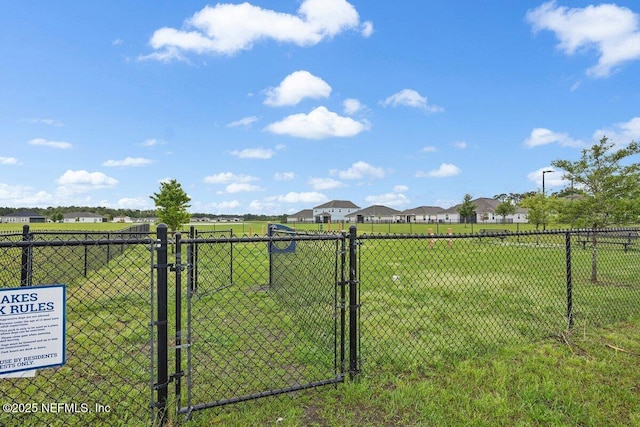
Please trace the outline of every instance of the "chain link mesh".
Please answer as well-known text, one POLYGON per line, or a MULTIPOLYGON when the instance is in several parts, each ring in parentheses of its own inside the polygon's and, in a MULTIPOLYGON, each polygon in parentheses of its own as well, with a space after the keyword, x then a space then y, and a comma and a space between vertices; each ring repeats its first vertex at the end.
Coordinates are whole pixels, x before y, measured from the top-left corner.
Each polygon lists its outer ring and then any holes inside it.
POLYGON ((197 274, 194 286, 183 285, 196 291, 187 294, 186 304, 189 342, 187 368, 188 393, 183 412, 281 392, 293 388, 304 388, 320 382, 341 379, 336 359, 337 333, 337 266, 339 239, 325 236, 320 240, 299 240, 283 243, 295 245, 294 251, 284 253, 275 251, 269 252, 269 245, 282 243, 265 237, 248 238, 210 239, 185 240, 185 244, 196 256, 197 274))
POLYGON ((597 247, 597 281, 591 281, 593 252, 589 242, 583 250, 581 243, 582 235, 577 232, 520 233, 482 237, 478 235, 399 236, 359 235, 359 264, 361 303, 361 357, 364 371, 372 372, 379 369, 398 371, 416 370, 423 371, 435 366, 485 353, 498 347, 537 340, 558 334, 566 329, 570 319, 575 327, 595 326, 623 319, 640 312, 640 250, 626 250, 613 232, 600 234, 597 247))
POLYGON ((0 287, 19 287, 26 276, 29 285, 66 284, 66 362, 63 366, 39 370, 33 378, 0 378, 0 392, 3 404, 17 404, 18 413, 0 412, 0 425, 42 426, 93 425, 144 425, 149 423, 150 385, 149 367, 150 363, 150 277, 151 265, 149 235, 143 232, 129 230, 121 233, 29 233, 28 246, 19 246, 23 236, 0 236, 0 243, 11 245, 0 248, 0 287), (28 253, 28 266, 23 264, 23 254, 28 253))
MULTIPOLYGON (((564 333, 569 325, 578 330, 622 320, 640 313, 640 254, 637 229, 619 229, 587 233, 579 230, 520 233, 456 235, 358 235, 354 240, 357 277, 348 277, 351 240, 346 234, 288 235, 238 237, 228 234, 195 232, 169 243, 169 367, 176 366, 170 378, 183 386, 177 387, 176 406, 181 413, 268 395, 342 381, 345 371, 345 349, 356 342, 353 327, 357 326, 361 372, 421 372, 513 344, 534 341, 564 333), (345 291, 357 284, 359 293, 356 307, 345 291), (350 311, 358 316, 358 322, 346 323, 350 311)), ((87 404, 92 411, 56 413, 0 414, 0 425, 149 425, 155 418, 154 402, 155 330, 148 323, 154 318, 154 237, 143 231, 116 233, 0 233, 0 287, 62 283, 67 286, 67 363, 62 367, 42 369, 34 378, 0 380, 0 392, 5 402, 87 404), (109 412, 96 413, 95 405, 109 406, 109 412)))

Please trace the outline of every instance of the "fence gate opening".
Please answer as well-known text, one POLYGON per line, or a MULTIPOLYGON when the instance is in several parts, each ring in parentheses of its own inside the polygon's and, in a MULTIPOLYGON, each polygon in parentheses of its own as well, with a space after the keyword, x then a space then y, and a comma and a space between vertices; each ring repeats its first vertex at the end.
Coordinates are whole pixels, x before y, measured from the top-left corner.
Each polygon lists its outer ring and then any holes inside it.
MULTIPOLYGON (((168 264, 170 301, 175 287, 175 304, 169 303, 168 323, 170 336, 175 323, 175 337, 167 339, 175 351, 166 357, 175 358, 175 372, 164 379, 159 372, 157 384, 168 386, 172 380, 175 384, 175 399, 178 413, 189 417, 193 411, 315 387, 343 382, 346 370, 345 355, 347 305, 349 282, 345 276, 347 234, 301 234, 270 226, 268 236, 238 237, 190 233, 188 238, 177 234, 173 245, 175 262, 168 264)), ((158 390, 158 405, 162 405, 162 391, 158 390)), ((158 342, 158 366, 162 351, 158 342)))

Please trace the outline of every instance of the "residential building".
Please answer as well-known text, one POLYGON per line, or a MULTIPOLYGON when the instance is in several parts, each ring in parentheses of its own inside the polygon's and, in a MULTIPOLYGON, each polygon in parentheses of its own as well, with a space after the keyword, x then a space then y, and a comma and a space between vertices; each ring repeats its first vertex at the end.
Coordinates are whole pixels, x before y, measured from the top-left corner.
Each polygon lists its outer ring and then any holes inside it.
POLYGON ((313 208, 313 215, 315 223, 342 222, 348 221, 347 220, 346 216, 359 210, 360 208, 350 201, 338 200, 334 200, 313 208))

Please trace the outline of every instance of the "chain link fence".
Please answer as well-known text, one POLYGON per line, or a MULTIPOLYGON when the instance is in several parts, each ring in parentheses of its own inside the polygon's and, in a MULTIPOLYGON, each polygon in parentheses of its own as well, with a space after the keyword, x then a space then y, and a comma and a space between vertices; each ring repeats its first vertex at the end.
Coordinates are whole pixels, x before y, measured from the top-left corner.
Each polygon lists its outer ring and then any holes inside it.
POLYGON ((164 421, 158 414, 158 403, 176 424, 186 416, 198 417, 197 410, 344 381, 345 373, 422 372, 510 345, 531 342, 618 321, 640 313, 640 254, 637 229, 620 229, 595 232, 553 231, 522 233, 495 232, 469 235, 386 235, 358 234, 354 227, 349 233, 304 234, 279 231, 269 236, 234 236, 229 232, 188 232, 160 239, 146 229, 109 233, 4 233, 0 235, 0 288, 64 283, 67 297, 67 364, 38 371, 34 378, 1 378, 2 403, 34 404, 38 413, 0 413, 0 425, 51 426, 76 425, 148 425, 164 421), (157 292, 163 280, 164 294, 157 292))
POLYGON ((4 406, 0 418, 0 426, 147 425, 150 419, 150 304, 151 240, 147 226, 127 229, 116 233, 88 233, 28 232, 0 235, 0 288, 14 288, 23 285, 66 284, 66 362, 63 366, 39 370, 32 378, 0 378, 0 395, 4 406))
POLYGON ((482 354, 502 346, 533 341, 560 334, 570 326, 576 329, 593 327, 627 318, 640 312, 640 252, 636 244, 637 229, 605 230, 591 235, 578 231, 566 231, 512 234, 498 231, 482 235, 410 235, 402 236, 358 235, 358 264, 360 287, 360 352, 363 371, 390 370, 396 372, 419 370, 425 371, 433 367, 482 354))
POLYGON ((179 386, 178 413, 196 418, 199 410, 343 381, 339 350, 344 340, 340 328, 339 281, 344 237, 327 235, 295 237, 218 237, 192 233, 192 238, 178 239, 176 243, 177 257, 188 261, 179 279, 187 295, 180 295, 181 305, 176 309, 187 322, 177 322, 181 341, 189 344, 177 356, 176 372, 185 372, 179 386))

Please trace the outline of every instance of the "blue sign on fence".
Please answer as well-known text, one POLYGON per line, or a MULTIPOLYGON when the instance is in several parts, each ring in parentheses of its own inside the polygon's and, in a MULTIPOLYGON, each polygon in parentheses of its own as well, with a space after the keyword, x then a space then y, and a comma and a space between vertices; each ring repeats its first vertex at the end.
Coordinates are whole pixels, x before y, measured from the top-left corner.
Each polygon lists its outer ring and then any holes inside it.
MULTIPOLYGON (((296 242, 293 240, 289 241, 282 241, 276 242, 270 241, 268 245, 269 253, 294 253, 296 249, 296 242)), ((274 236, 278 234, 278 231, 293 235, 295 232, 295 230, 281 224, 268 224, 268 236, 274 236)))

